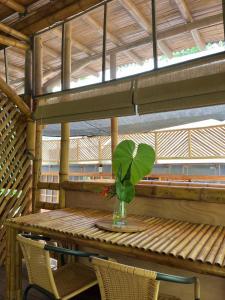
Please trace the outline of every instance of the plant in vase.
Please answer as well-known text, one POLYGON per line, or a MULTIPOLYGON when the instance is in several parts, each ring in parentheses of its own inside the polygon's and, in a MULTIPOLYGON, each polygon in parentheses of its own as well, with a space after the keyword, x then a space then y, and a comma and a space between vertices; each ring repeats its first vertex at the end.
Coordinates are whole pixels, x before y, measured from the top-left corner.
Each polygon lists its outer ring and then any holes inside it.
POLYGON ((113 154, 112 161, 112 167, 113 173, 115 177, 115 184, 109 189, 105 190, 105 195, 107 194, 108 198, 116 196, 117 200, 117 204, 113 216, 113 224, 116 226, 123 226, 127 224, 126 217, 126 204, 130 203, 135 196, 135 186, 144 176, 148 175, 151 171, 153 167, 155 160, 155 153, 154 149, 150 146, 142 143, 137 146, 133 141, 129 140, 125 140, 118 144, 113 154))

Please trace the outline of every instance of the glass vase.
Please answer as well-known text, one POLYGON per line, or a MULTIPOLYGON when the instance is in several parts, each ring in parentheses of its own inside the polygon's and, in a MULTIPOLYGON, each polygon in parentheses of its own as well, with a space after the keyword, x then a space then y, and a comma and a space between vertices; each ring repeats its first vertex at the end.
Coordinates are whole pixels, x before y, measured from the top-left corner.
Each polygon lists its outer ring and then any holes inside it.
POLYGON ((116 199, 116 203, 114 208, 113 217, 113 225, 119 227, 127 225, 127 221, 126 217, 127 217, 126 211, 126 207, 127 203, 125 201, 121 201, 118 199, 116 199))

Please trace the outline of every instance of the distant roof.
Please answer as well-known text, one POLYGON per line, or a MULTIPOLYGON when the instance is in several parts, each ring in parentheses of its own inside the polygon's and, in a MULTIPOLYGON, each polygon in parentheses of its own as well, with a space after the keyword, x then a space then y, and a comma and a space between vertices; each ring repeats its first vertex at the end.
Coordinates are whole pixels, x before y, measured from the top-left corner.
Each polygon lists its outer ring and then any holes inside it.
MULTIPOLYGON (((178 126, 195 122, 202 121, 206 121, 204 126, 211 125, 211 121, 207 124, 207 120, 225 121, 225 105, 220 105, 216 106, 212 106, 203 108, 199 108, 176 111, 170 112, 158 113, 146 115, 139 116, 119 117, 119 134, 141 133, 154 130, 178 126)), ((105 120, 86 121, 71 123, 71 136, 99 136, 110 135, 110 119, 103 119, 105 120)), ((54 125, 48 125, 44 130, 44 136, 60 136, 60 127, 59 123, 54 125)))

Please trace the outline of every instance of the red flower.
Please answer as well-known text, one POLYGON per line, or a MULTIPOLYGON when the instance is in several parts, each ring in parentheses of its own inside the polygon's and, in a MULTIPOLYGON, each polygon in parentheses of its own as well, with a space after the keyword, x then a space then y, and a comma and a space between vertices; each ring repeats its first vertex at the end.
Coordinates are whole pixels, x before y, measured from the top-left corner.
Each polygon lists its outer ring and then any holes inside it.
POLYGON ((110 191, 110 187, 104 187, 102 191, 101 190, 101 194, 103 197, 107 197, 110 191))

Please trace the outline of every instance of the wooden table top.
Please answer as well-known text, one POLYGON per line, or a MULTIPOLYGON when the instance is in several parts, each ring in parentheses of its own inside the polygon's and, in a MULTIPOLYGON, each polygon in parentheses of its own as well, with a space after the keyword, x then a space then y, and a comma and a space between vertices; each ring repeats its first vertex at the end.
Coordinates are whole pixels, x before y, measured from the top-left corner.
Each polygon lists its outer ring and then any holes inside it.
POLYGON ((104 217, 110 217, 112 213, 98 210, 79 208, 74 209, 63 209, 19 217, 10 220, 6 223, 21 230, 29 229, 29 231, 52 235, 60 234, 66 238, 83 241, 90 241, 89 246, 96 248, 115 251, 125 254, 124 249, 129 249, 130 253, 137 257, 144 256, 157 262, 203 273, 211 274, 225 277, 225 227, 205 224, 197 224, 176 220, 155 217, 139 216, 134 217, 146 222, 147 228, 144 232, 130 233, 109 232, 100 229, 95 226, 96 221, 104 217))

